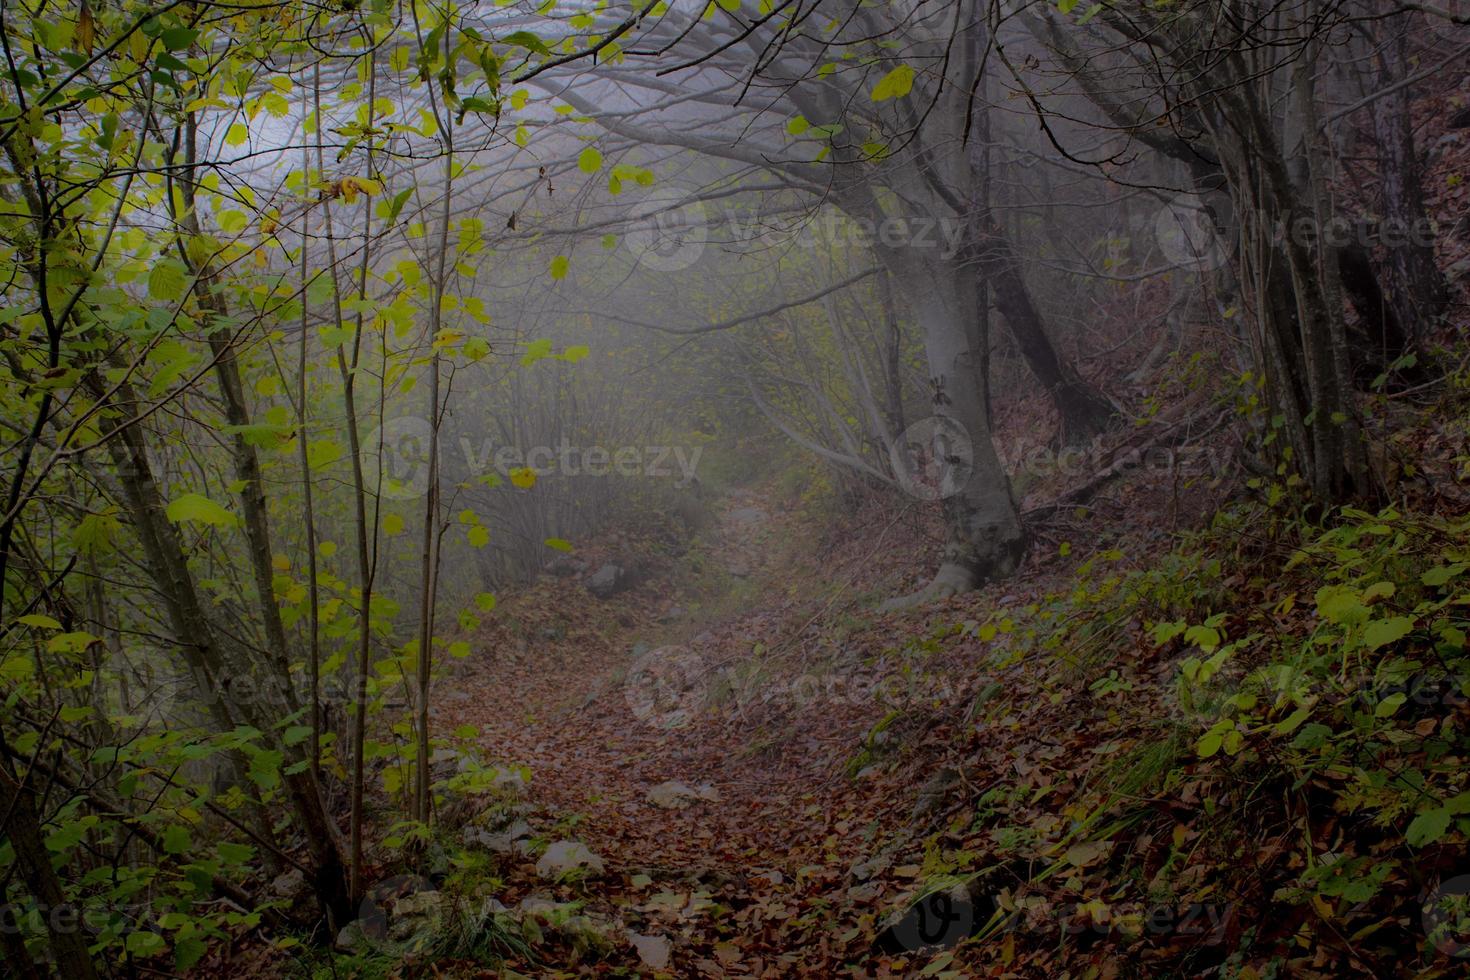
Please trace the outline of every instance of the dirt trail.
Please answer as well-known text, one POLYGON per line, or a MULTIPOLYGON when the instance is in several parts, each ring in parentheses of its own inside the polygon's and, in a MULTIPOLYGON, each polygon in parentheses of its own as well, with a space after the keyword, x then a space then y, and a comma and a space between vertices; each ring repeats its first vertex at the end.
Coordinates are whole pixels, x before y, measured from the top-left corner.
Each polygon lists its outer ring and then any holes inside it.
MULTIPOLYGON (((771 602, 788 587, 791 568, 773 567, 797 534, 788 519, 756 492, 736 490, 720 502, 710 555, 730 578, 737 600, 716 621, 697 623, 687 618, 657 625, 638 620, 596 644, 552 643, 517 666, 497 666, 492 657, 475 667, 445 711, 448 725, 473 724, 488 758, 524 764, 533 772, 529 796, 545 821, 580 814, 584 819, 558 833, 583 841, 605 861, 606 872, 568 896, 609 909, 632 930, 670 938, 673 954, 668 973, 678 976, 759 976, 830 975, 857 912, 840 908, 850 866, 869 852, 882 799, 848 778, 846 766, 870 721, 870 706, 805 705, 776 679, 731 692, 729 680, 757 642, 769 642, 782 623, 771 602), (664 807, 650 799, 650 790, 673 780, 703 795, 664 807), (726 685, 711 705, 708 691, 726 685)), ((548 891, 525 864, 511 885, 528 893, 548 891)), ((638 968, 632 946, 612 959, 638 968)), ((637 602, 636 593, 612 601, 637 602)))

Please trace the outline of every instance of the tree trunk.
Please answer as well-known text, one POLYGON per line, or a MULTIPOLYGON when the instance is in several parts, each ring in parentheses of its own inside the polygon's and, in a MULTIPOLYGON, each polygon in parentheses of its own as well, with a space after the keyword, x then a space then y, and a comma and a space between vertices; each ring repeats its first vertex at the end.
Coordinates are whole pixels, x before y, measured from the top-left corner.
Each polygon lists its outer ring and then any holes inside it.
POLYGON ((1115 413, 1109 400, 1079 376, 1071 364, 1059 353, 1046 332, 1039 312, 1032 299, 1014 250, 994 221, 987 215, 982 223, 982 238, 975 248, 979 271, 993 291, 996 307, 1004 317, 1029 368, 1050 394, 1059 415, 1062 443, 1068 445, 1084 443, 1107 428, 1115 413))
MULTIPOLYGON (((192 677, 218 731, 229 732, 235 727, 232 706, 241 719, 276 740, 279 717, 272 695, 265 704, 250 697, 227 699, 231 671, 199 597, 180 539, 165 515, 165 503, 147 457, 147 449, 139 425, 126 425, 108 443, 123 490, 124 505, 144 547, 145 559, 192 677)), ((313 860, 316 890, 329 916, 344 923, 350 910, 338 828, 328 813, 318 787, 307 766, 291 773, 298 751, 278 743, 286 762, 281 777, 313 860)), ((124 385, 116 392, 122 404, 138 404, 129 386, 124 385)), ((99 398, 103 391, 101 380, 92 374, 87 384, 99 398)), ((245 771, 236 759, 239 779, 245 771)))
MULTIPOLYGON (((1419 346, 1447 306, 1450 293, 1437 265, 1423 198, 1420 163, 1415 149, 1409 100, 1412 88, 1400 87, 1372 103, 1374 134, 1379 153, 1388 303, 1411 344, 1419 346)), ((1377 84, 1387 89, 1407 76, 1407 38, 1404 23, 1380 23, 1380 34, 1384 36, 1378 54, 1377 84)))
MULTIPOLYGON (((97 974, 89 952, 86 936, 79 926, 79 917, 52 915, 67 908, 67 899, 60 881, 52 867, 31 789, 22 778, 11 772, 8 764, 0 761, 0 837, 10 841, 18 869, 46 922, 50 949, 60 974, 68 980, 93 980, 97 974), (65 928, 57 924, 67 919, 77 927, 65 928)), ((25 964, 32 962, 28 956, 15 966, 18 975, 25 975, 25 964)))
POLYGON ((922 498, 942 498, 947 537, 939 570, 931 583, 917 594, 891 601, 884 608, 893 609, 970 590, 990 581, 1006 578, 1015 572, 1026 550, 1026 539, 1006 474, 995 451, 985 408, 986 395, 970 344, 971 329, 976 317, 974 288, 951 262, 931 266, 889 253, 883 256, 889 264, 911 266, 891 270, 923 327, 923 336, 930 377, 933 439, 918 451, 932 452, 940 473, 938 482, 910 484, 910 490, 922 498))

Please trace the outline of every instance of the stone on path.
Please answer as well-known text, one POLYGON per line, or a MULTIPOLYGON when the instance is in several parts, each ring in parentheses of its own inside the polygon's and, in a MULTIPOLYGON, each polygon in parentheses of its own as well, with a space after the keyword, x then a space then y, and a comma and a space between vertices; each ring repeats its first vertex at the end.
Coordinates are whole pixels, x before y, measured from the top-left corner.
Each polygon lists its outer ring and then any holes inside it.
POLYGON ((659 970, 668 968, 672 950, 671 942, 665 937, 660 935, 641 935, 630 930, 627 934, 628 940, 635 948, 643 964, 650 969, 659 970))
POLYGON ((577 841, 562 840, 551 843, 536 864, 536 870, 539 876, 545 879, 554 880, 572 871, 583 870, 596 874, 603 873, 604 863, 600 857, 588 849, 586 845, 577 841))
POLYGON ((717 790, 706 783, 696 788, 679 781, 667 781, 651 788, 646 794, 648 801, 663 809, 682 809, 688 806, 694 801, 718 802, 720 797, 717 790))

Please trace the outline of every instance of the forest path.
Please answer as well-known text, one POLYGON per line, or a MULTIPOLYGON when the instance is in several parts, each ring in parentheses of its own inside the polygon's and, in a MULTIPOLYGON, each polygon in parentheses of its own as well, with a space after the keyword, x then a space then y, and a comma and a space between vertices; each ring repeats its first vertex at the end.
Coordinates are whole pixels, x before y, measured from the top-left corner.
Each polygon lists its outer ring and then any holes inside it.
MULTIPOLYGON (((812 702, 809 678, 791 679, 744 670, 757 643, 771 644, 783 621, 781 603, 799 566, 781 561, 802 546, 794 523, 758 490, 735 490, 716 504, 716 526, 705 534, 709 560, 720 565, 731 586, 713 618, 698 622, 686 613, 653 629, 663 644, 651 644, 647 627, 620 630, 603 647, 558 643, 516 669, 481 667, 469 683, 485 693, 453 703, 447 725, 474 724, 488 758, 524 764, 532 771, 528 797, 542 817, 537 837, 580 839, 605 862, 605 873, 561 896, 608 908, 630 931, 668 938, 672 948, 671 973, 680 976, 752 976, 821 975, 836 968, 847 942, 835 936, 857 924, 833 906, 843 904, 850 867, 868 854, 877 825, 871 811, 887 804, 848 777, 847 765, 871 722, 866 713, 812 702)), ((506 900, 549 891, 526 859, 506 900)), ((627 963, 639 966, 630 944, 627 963)))

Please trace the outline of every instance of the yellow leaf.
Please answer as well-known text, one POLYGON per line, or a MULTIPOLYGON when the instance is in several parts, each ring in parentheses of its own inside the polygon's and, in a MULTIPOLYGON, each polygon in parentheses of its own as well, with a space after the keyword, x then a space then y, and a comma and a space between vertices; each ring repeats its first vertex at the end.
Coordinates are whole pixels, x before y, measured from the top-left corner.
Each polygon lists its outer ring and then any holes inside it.
POLYGON ((535 485, 537 477, 534 469, 524 467, 520 468, 511 469, 508 474, 513 485, 519 488, 528 489, 535 485))

